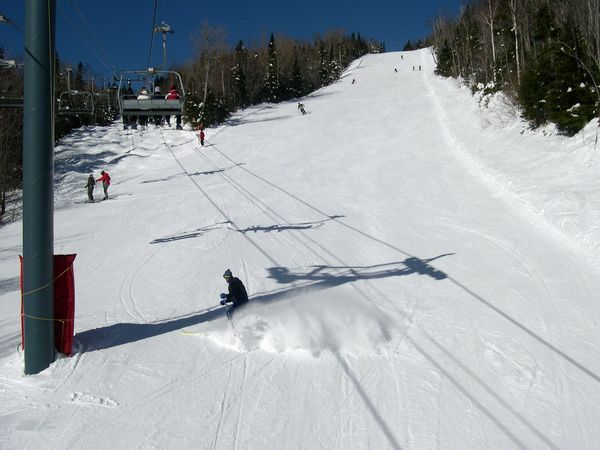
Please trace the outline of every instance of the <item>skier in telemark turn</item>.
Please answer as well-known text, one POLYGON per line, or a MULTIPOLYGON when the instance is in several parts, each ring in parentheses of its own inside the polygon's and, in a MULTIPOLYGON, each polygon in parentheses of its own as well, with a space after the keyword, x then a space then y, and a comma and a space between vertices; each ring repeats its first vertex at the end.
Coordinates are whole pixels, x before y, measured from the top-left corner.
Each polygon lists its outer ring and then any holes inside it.
POLYGON ((225 305, 228 303, 232 303, 234 308, 238 306, 242 305, 248 302, 248 296, 244 285, 240 279, 233 276, 232 272, 228 268, 223 275, 224 278, 228 284, 228 294, 221 293, 221 299, 220 304, 225 305))

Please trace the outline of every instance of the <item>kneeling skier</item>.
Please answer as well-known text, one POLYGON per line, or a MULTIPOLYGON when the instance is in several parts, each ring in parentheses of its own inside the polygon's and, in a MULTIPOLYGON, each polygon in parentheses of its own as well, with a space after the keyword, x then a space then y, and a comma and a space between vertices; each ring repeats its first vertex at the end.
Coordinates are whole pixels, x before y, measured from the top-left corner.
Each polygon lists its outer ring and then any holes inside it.
POLYGON ((232 303, 234 308, 240 305, 244 304, 248 302, 248 297, 247 292, 244 285, 240 279, 236 277, 234 277, 230 269, 228 269, 224 272, 223 276, 228 284, 228 294, 221 293, 221 299, 220 304, 224 305, 227 303, 232 303))

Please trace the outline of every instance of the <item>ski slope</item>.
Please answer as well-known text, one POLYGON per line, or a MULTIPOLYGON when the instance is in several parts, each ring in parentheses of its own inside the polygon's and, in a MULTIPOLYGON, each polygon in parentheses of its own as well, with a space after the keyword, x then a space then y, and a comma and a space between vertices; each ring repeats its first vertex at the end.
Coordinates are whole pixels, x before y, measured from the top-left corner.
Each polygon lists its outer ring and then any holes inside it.
POLYGON ((124 130, 118 125, 82 129, 62 140, 56 150, 55 253, 75 253, 76 306, 74 355, 61 358, 40 375, 24 376, 20 343, 18 257, 21 250, 21 223, 0 227, 0 449, 170 448, 221 449, 417 449, 600 448, 600 349, 597 341, 600 318, 599 238, 600 178, 594 123, 570 140, 545 131, 531 132, 497 96, 486 109, 454 81, 436 77, 429 50, 366 56, 354 62, 339 81, 302 99, 308 114, 300 116, 295 102, 259 105, 242 111, 221 127, 207 130, 206 147, 200 147, 194 132, 170 129, 124 130), (243 280, 253 300, 229 322, 217 300, 226 287, 222 274, 227 267, 243 280), (109 201, 85 204, 86 175, 105 169, 113 177, 109 201))

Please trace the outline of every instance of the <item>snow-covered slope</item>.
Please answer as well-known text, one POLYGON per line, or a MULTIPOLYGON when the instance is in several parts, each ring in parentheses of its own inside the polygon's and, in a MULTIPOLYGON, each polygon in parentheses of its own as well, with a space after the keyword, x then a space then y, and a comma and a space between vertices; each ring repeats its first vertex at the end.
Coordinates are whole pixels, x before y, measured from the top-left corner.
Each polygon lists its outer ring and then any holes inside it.
POLYGON ((300 116, 294 102, 248 108, 220 128, 207 130, 207 145, 201 148, 193 132, 157 129, 122 131, 119 126, 83 129, 63 140, 56 150, 55 253, 75 253, 76 305, 74 356, 61 358, 40 375, 24 376, 19 334, 18 254, 21 250, 21 223, 0 228, 0 448, 30 449, 147 448, 287 449, 476 448, 600 448, 600 432, 595 422, 600 409, 600 357, 598 349, 600 184, 594 125, 572 140, 530 131, 502 104, 482 111, 468 91, 434 75, 429 51, 369 55, 354 62, 340 81, 303 99, 308 115, 300 116), (229 322, 218 302, 219 293, 227 289, 221 273, 229 268, 244 281, 253 300, 229 322), (111 200, 87 205, 83 188, 88 174, 103 169, 112 174, 111 200))

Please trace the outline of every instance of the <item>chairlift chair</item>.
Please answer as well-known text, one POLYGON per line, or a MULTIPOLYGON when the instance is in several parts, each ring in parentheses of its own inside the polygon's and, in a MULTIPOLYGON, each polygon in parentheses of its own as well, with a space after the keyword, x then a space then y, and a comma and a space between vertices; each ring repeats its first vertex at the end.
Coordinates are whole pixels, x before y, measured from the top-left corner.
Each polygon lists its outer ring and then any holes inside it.
POLYGON ((91 92, 72 90, 61 92, 58 102, 58 114, 61 116, 78 116, 85 115, 94 116, 94 97, 91 92))
POLYGON ((121 73, 119 83, 118 94, 119 106, 122 116, 151 116, 182 115, 185 101, 185 92, 182 79, 179 73, 172 71, 166 71, 150 69, 139 71, 125 71, 121 73), (165 99, 167 93, 163 92, 160 97, 153 96, 154 87, 158 85, 157 82, 162 78, 166 79, 170 85, 176 86, 180 99, 165 99), (152 98, 144 99, 138 99, 136 93, 141 87, 145 87, 152 98), (128 88, 132 88, 130 93, 128 88))
POLYGON ((23 98, 6 98, 2 97, 1 99, 0 97, 0 108, 23 108, 23 104, 24 102, 23 98))
MULTIPOLYGON (((6 97, 2 96, 0 99, 0 108, 23 108, 24 100, 22 96, 18 97, 6 97)), ((20 64, 13 60, 6 60, 0 59, 0 69, 14 69, 18 68, 23 67, 23 64, 20 64)))
POLYGON ((94 116, 94 96, 92 92, 79 90, 71 89, 70 76, 72 70, 69 66, 67 69, 67 90, 61 93, 58 100, 58 116, 94 116))

